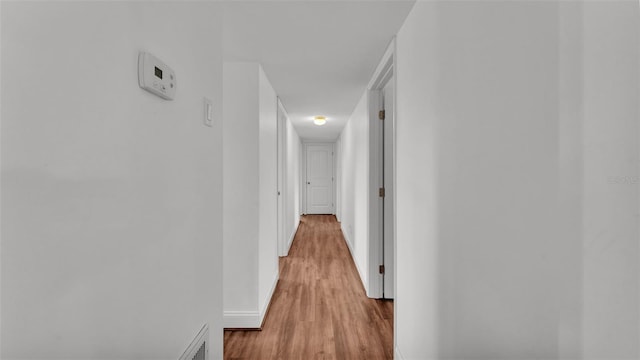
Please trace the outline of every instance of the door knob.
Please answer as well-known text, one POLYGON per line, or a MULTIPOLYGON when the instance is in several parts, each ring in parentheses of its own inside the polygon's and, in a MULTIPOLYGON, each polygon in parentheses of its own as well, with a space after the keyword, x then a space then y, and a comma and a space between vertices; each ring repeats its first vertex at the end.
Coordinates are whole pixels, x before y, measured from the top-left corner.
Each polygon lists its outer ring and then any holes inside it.
POLYGON ((310 184, 310 182, 307 182, 307 184, 310 184))

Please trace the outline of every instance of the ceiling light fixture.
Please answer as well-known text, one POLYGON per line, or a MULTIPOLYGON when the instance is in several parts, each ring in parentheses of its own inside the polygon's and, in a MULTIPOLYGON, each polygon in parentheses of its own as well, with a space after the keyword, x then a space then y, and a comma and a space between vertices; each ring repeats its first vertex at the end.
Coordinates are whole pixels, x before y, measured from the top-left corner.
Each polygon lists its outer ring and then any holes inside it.
POLYGON ((322 116, 315 116, 314 119, 314 124, 320 126, 324 125, 326 122, 326 117, 322 116))

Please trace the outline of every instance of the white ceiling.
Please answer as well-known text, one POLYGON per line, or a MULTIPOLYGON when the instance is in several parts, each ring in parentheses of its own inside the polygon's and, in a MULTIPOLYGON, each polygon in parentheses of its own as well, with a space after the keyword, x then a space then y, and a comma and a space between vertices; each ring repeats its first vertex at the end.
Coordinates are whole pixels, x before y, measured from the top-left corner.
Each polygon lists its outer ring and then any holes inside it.
POLYGON ((403 0, 385 1, 381 0, 299 1, 245 1, 229 2, 225 10, 224 61, 248 61, 261 63, 276 92, 280 98, 300 136, 307 140, 336 140, 354 109, 390 41, 397 32, 416 0, 403 0), (315 127, 311 118, 316 115, 327 116, 327 125, 315 127))

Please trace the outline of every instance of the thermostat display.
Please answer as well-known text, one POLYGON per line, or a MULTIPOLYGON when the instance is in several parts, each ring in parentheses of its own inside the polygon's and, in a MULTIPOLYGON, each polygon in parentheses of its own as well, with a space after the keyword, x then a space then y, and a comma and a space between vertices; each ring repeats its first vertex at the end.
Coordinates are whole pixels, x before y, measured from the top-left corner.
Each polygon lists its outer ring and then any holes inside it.
POLYGON ((151 54, 144 52, 140 52, 138 62, 138 78, 140 87, 164 99, 171 100, 174 98, 177 85, 175 73, 163 62, 151 54))

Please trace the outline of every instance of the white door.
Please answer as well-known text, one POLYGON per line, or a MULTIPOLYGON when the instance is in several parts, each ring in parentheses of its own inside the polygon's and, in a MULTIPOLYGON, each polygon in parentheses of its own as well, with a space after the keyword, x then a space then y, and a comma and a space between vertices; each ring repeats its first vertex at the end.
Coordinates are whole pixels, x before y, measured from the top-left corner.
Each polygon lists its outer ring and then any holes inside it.
POLYGON ((389 299, 394 298, 394 197, 393 199, 394 189, 393 177, 394 169, 394 158, 393 133, 394 119, 393 96, 394 96, 393 77, 391 77, 383 88, 382 95, 383 107, 385 114, 385 118, 383 122, 383 186, 385 190, 383 201, 383 251, 384 265, 383 288, 383 297, 389 299))
POLYGON ((334 192, 333 185, 333 144, 306 144, 306 214, 334 214, 333 194, 334 192))

